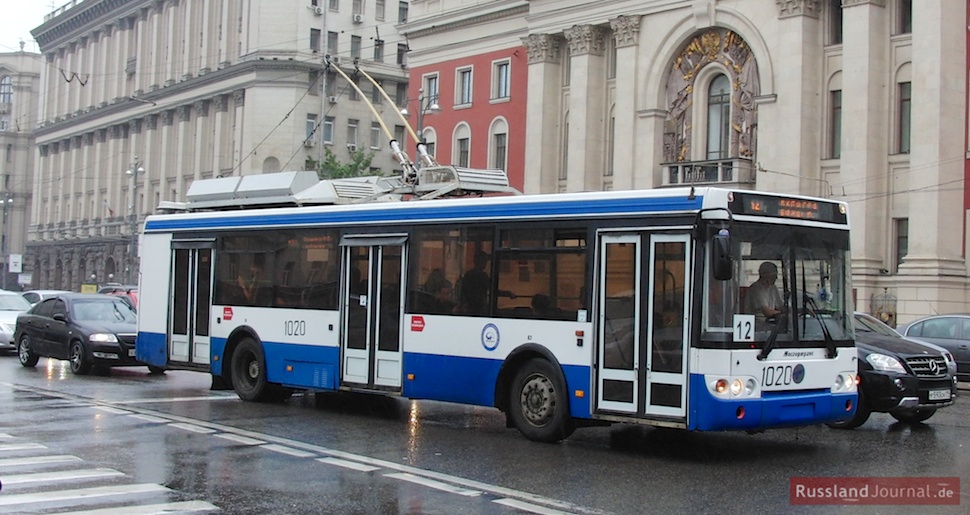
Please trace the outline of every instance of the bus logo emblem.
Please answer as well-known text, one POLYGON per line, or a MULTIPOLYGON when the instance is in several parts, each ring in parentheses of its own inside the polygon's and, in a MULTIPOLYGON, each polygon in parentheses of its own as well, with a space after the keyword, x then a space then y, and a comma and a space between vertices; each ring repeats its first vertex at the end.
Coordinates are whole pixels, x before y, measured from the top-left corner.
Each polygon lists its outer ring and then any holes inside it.
POLYGON ((500 338, 498 327, 494 324, 488 324, 483 327, 481 338, 481 342, 484 348, 489 351, 493 351, 498 347, 500 338))
POLYGON ((231 320, 233 316, 233 312, 231 307, 224 307, 223 310, 223 319, 227 321, 231 320))
POLYGON ((425 326, 424 320, 422 316, 412 316, 411 321, 411 330, 415 332, 422 332, 425 326))

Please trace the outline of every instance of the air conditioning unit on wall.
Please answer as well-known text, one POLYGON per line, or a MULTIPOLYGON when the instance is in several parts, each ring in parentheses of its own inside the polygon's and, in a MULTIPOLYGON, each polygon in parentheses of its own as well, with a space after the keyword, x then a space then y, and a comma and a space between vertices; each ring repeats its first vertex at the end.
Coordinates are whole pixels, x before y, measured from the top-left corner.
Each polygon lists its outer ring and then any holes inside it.
POLYGON ((308 139, 304 141, 304 147, 308 148, 312 148, 316 146, 316 141, 312 139, 308 139))
POLYGON ((347 146, 348 150, 351 152, 356 152, 357 148, 357 145, 352 143, 348 143, 347 146))
POLYGON ((311 7, 316 15, 322 15, 323 13, 323 8, 319 6, 315 6, 317 7, 311 7))
POLYGON ((352 19, 354 23, 362 23, 363 21, 363 16, 364 15, 356 13, 352 15, 352 19))
POLYGON ((338 101, 338 97, 336 96, 329 96, 328 99, 329 103, 334 104, 336 104, 338 101))

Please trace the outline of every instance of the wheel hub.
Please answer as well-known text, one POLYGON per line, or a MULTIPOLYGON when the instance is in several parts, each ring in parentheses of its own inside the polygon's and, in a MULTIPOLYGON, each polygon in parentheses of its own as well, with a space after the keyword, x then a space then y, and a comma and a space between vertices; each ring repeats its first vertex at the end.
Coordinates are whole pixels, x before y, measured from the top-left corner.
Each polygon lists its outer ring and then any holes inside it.
POLYGON ((524 385, 521 396, 521 403, 524 414, 531 424, 542 426, 547 423, 551 417, 556 403, 556 395, 549 379, 542 376, 533 376, 524 385))

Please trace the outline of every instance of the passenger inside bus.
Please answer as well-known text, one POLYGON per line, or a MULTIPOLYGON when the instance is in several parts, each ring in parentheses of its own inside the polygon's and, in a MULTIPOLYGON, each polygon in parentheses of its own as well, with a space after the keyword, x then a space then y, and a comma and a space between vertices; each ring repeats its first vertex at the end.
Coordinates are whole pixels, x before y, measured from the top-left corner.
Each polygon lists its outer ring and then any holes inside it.
POLYGON ((778 289, 775 285, 778 274, 777 266, 773 263, 766 261, 759 266, 759 278, 748 289, 744 298, 745 313, 755 314, 756 327, 763 327, 769 319, 778 315, 783 307, 783 302, 778 289))
POLYGON ((485 252, 477 251, 474 257, 474 267, 466 272, 459 281, 458 285, 461 311, 465 313, 478 314, 485 314, 488 308, 488 294, 491 288, 491 278, 485 270, 488 260, 488 256, 485 252))

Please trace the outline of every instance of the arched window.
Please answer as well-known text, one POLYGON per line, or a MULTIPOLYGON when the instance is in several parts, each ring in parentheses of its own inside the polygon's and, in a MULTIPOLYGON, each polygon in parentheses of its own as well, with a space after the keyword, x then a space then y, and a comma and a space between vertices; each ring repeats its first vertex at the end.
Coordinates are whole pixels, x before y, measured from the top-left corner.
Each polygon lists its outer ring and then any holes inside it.
POLYGON ((12 103, 12 93, 13 95, 12 78, 9 76, 0 77, 0 103, 12 103))
POLYGON ((730 118, 731 86, 728 77, 720 73, 711 83, 708 94, 708 127, 707 150, 707 159, 723 159, 728 157, 730 146, 730 118))
POLYGON ((496 118, 493 122, 490 128, 489 155, 489 167, 503 170, 507 170, 508 136, 508 125, 505 119, 501 118, 496 118))
POLYGON ((455 166, 464 167, 470 167, 471 137, 471 131, 467 124, 462 123, 455 128, 452 152, 452 162, 455 166))
POLYGON ((429 127, 425 127, 422 132, 423 134, 421 135, 424 139, 426 149, 427 153, 433 157, 435 156, 435 152, 437 137, 436 132, 433 128, 429 127))

